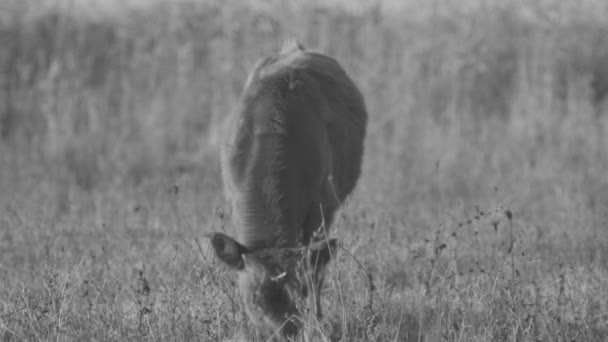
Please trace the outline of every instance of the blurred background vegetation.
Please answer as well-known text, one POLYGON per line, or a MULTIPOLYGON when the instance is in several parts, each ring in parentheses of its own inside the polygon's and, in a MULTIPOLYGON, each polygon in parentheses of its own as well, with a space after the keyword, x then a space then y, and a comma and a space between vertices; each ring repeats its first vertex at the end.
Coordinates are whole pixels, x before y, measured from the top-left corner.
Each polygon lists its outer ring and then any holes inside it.
POLYGON ((0 245, 6 270, 15 275, 23 265, 32 269, 56 246, 65 246, 74 259, 101 245, 118 245, 127 233, 135 247, 124 252, 129 261, 161 259, 169 254, 172 233, 178 235, 187 227, 198 235, 214 224, 223 204, 217 150, 222 120, 236 102, 247 73, 261 56, 277 51, 286 39, 296 38, 306 47, 326 53, 338 59, 363 91, 370 115, 363 174, 348 213, 373 217, 391 242, 404 245, 426 238, 439 227, 449 227, 484 210, 509 207, 533 254, 600 264, 608 262, 608 123, 608 2, 544 0, 390 1, 142 1, 0 1, 0 225, 4 235, 0 245), (181 193, 180 211, 189 223, 185 225, 174 214, 174 203, 165 197, 170 191, 181 193))
POLYGON ((2 80, 0 99, 1 196, 43 192, 57 193, 50 210, 67 213, 80 196, 93 197, 110 189, 142 189, 147 183, 195 174, 197 182, 218 190, 218 163, 216 153, 220 122, 235 103, 247 73, 257 59, 278 49, 284 40, 294 36, 306 46, 337 57, 363 90, 371 114, 363 179, 358 196, 396 212, 415 225, 434 226, 437 214, 428 207, 449 209, 458 203, 467 205, 499 201, 514 207, 534 224, 562 228, 565 233, 606 224, 606 200, 608 196, 605 101, 608 90, 608 4, 593 1, 573 2, 479 1, 381 2, 253 2, 233 1, 119 2, 105 1, 95 6, 83 1, 3 1, 0 25, 2 80), (591 220, 581 225, 582 216, 591 220))

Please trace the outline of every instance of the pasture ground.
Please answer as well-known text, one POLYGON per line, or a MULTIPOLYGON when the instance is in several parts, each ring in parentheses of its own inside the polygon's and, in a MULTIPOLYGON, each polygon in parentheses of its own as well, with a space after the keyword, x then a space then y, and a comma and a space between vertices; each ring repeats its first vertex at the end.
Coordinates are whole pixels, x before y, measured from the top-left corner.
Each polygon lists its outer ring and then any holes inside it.
POLYGON ((306 46, 336 57, 362 88, 370 114, 362 178, 331 232, 342 240, 343 249, 330 268, 324 297, 325 321, 305 321, 308 331, 321 341, 608 341, 608 118, 605 99, 608 88, 608 4, 596 1, 433 1, 423 6, 407 0, 398 9, 385 5, 295 2, 191 1, 147 3, 107 1, 108 6, 94 6, 85 1, 41 2, 0 0, 0 61, 2 70, 0 98, 0 335, 3 341, 225 341, 243 325, 232 275, 212 257, 203 233, 232 229, 222 197, 217 150, 220 121, 233 105, 250 68, 262 55, 277 50, 285 39, 295 37, 306 46))

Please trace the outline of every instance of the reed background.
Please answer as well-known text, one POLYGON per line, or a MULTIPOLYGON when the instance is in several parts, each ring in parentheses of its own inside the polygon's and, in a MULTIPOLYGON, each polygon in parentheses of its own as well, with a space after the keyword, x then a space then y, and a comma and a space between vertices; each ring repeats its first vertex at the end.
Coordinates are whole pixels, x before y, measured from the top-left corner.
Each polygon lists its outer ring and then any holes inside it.
POLYGON ((605 341, 608 337, 608 152, 606 96, 608 92, 608 3, 600 1, 377 1, 171 1, 0 1, 0 333, 4 341, 39 340, 74 341, 90 340, 219 341, 229 339, 243 325, 232 274, 213 259, 203 233, 232 229, 221 193, 218 156, 219 124, 235 103, 248 71, 261 56, 276 51, 289 37, 338 59, 362 89, 370 115, 362 178, 332 230, 345 246, 329 273, 324 299, 326 320, 305 324, 320 340, 343 341, 605 341))

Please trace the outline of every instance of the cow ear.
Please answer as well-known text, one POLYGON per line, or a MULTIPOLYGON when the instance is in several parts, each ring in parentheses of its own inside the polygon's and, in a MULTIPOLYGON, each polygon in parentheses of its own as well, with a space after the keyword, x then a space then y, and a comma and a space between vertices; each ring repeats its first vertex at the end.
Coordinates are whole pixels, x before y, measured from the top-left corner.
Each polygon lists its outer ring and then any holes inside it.
POLYGON ((310 262, 317 270, 321 270, 328 264, 331 259, 336 253, 339 245, 337 239, 330 239, 328 240, 324 240, 314 243, 309 246, 310 255, 310 262))
POLYGON ((222 233, 214 233, 207 236, 209 237, 213 248, 217 257, 223 262, 231 268, 237 270, 241 270, 245 267, 243 256, 248 252, 247 248, 238 243, 237 241, 222 233))

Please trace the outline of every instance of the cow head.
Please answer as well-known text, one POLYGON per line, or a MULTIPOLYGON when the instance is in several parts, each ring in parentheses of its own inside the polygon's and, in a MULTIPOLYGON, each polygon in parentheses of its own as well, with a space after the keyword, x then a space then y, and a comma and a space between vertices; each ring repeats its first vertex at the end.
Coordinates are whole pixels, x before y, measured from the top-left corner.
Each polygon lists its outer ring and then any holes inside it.
POLYGON ((285 248, 269 248, 253 251, 248 249, 230 237, 220 233, 215 233, 210 236, 212 246, 218 258, 230 268, 237 271, 239 276, 239 288, 245 310, 253 324, 264 333, 272 335, 281 335, 285 337, 292 337, 298 334, 305 308, 305 299, 309 299, 310 307, 319 318, 321 313, 319 300, 323 277, 323 271, 336 251, 338 244, 336 239, 325 240, 312 243, 307 247, 285 248))

